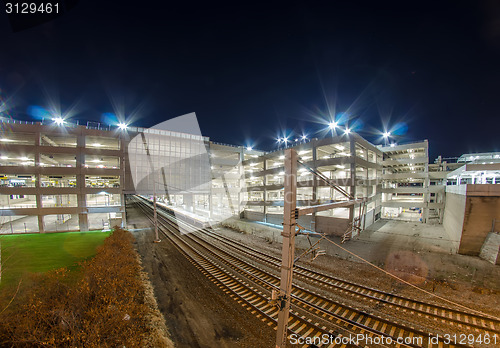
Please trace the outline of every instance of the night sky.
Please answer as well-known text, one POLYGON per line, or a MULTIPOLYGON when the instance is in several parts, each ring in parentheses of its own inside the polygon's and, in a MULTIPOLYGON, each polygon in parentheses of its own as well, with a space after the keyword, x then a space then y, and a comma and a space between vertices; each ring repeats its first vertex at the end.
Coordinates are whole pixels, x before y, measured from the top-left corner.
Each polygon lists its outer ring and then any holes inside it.
POLYGON ((146 127, 189 112, 196 112, 203 134, 215 141, 241 145, 251 145, 264 150, 276 149, 275 137, 287 134, 294 138, 304 132, 309 136, 322 137, 330 119, 337 118, 371 141, 381 143, 380 132, 386 127, 395 135, 393 141, 402 142, 429 139, 431 161, 438 155, 453 157, 469 152, 499 151, 500 117, 500 1, 345 1, 229 2, 180 3, 152 1, 127 2, 80 0, 72 10, 53 21, 14 33, 2 6, 0 17, 0 90, 8 110, 3 111, 18 119, 31 120, 30 106, 60 105, 63 112, 71 111, 73 120, 102 120, 102 113, 113 113, 133 118, 133 125, 146 127))

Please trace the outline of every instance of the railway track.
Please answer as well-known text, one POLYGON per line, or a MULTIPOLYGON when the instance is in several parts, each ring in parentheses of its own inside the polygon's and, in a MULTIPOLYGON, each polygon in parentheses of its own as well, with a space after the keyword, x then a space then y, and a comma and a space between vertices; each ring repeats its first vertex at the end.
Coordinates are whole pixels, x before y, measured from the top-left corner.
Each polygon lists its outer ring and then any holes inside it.
MULTIPOLYGON (((219 283, 232 273, 232 282, 243 279, 254 289, 259 289, 257 293, 248 290, 240 283, 238 289, 252 298, 252 312, 272 323, 277 319, 277 308, 269 305, 268 300, 271 290, 279 287, 279 278, 264 268, 279 269, 279 259, 205 229, 197 233, 191 233, 180 237, 170 232, 169 238, 184 245, 183 254, 189 255, 185 248, 196 250, 196 257, 188 256, 193 260, 205 257, 204 261, 197 260, 197 268, 209 275, 211 280, 218 279, 219 283), (266 267, 258 267, 242 259, 241 255, 257 261, 266 267), (214 239, 228 247, 223 249, 213 244, 214 239), (224 265, 224 271, 212 270, 218 265, 224 265), (212 268, 211 273, 207 273, 207 267, 212 268), (263 305, 264 309, 258 307, 263 305)), ((418 329, 338 303, 311 290, 295 285, 293 292, 292 302, 294 310, 293 314, 296 321, 289 324, 290 334, 303 335, 307 333, 306 337, 317 337, 325 334, 340 337, 354 336, 360 334, 372 338, 383 337, 395 343, 398 339, 413 338, 422 339, 420 344, 403 344, 398 346, 420 346, 427 347, 468 346, 459 344, 451 345, 441 341, 436 345, 432 345, 429 340, 429 334, 418 329), (297 327, 301 329, 298 333, 292 330, 297 327)), ((443 312, 446 308, 451 313, 455 313, 452 309, 409 299, 338 279, 316 271, 300 266, 296 268, 296 275, 306 282, 325 288, 364 298, 389 306, 398 306, 408 312, 426 316, 440 318, 441 321, 448 320, 456 325, 463 325, 468 328, 485 331, 491 323, 487 323, 483 317, 479 324, 471 313, 467 313, 467 323, 461 324, 460 317, 452 318, 443 312), (434 308, 432 313, 430 308, 434 308)), ((166 211, 162 211, 162 223, 172 228, 171 218, 166 211)), ((140 205, 144 212, 148 215, 149 203, 141 200, 140 205)), ((246 304, 244 296, 239 295, 238 300, 246 304)), ((233 291, 231 296, 238 296, 233 291)))
MULTIPOLYGON (((195 267, 224 292, 262 321, 268 325, 276 325, 278 314, 278 309, 269 304, 269 293, 264 290, 262 286, 252 284, 230 271, 221 267, 205 256, 187 243, 180 237, 170 230, 175 229, 175 227, 171 222, 167 222, 159 218, 160 230, 163 234, 195 267)), ((290 310, 289 330, 288 334, 311 339, 329 337, 334 343, 336 337, 341 343, 342 339, 342 335, 337 334, 332 330, 320 325, 298 312, 290 310)), ((332 344, 321 345, 327 347, 357 347, 356 345, 350 344, 332 344)), ((152 220, 149 211, 140 206, 143 212, 152 220)))
MULTIPOLYGON (((300 265, 296 265, 294 271, 294 275, 310 283, 357 298, 364 298, 369 301, 373 302, 377 302, 381 305, 391 307, 409 314, 428 318, 441 323, 444 321, 454 326, 479 333, 488 332, 491 334, 499 334, 500 325, 500 321, 495 318, 487 316, 482 316, 474 313, 456 309, 446 306, 434 304, 401 296, 358 284, 323 273, 311 269, 300 265)), ((280 259, 262 252, 254 248, 251 248, 239 242, 230 239, 215 232, 206 229, 199 232, 244 253, 248 257, 276 268, 280 268, 280 259)))

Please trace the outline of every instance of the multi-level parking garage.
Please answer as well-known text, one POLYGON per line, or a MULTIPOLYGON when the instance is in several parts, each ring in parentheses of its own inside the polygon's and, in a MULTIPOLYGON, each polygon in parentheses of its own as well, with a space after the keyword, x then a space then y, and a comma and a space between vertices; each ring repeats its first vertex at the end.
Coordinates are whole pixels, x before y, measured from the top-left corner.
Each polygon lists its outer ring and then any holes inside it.
MULTIPOLYGON (((332 138, 316 139, 295 146, 300 159, 306 166, 299 167, 297 175, 297 205, 302 206, 348 200, 345 196, 312 174, 309 168, 324 175, 333 183, 356 198, 366 198, 366 211, 362 220, 364 227, 371 225, 375 220, 380 218, 381 195, 379 178, 382 172, 382 160, 383 152, 357 134, 351 134, 332 138)), ((246 191, 243 196, 243 203, 245 207, 245 218, 280 225, 283 219, 284 150, 264 154, 255 158, 246 156, 243 163, 246 191)), ((355 216, 359 216, 360 204, 356 206, 338 208, 301 217, 299 222, 303 227, 320 232, 341 235, 345 233, 350 222, 355 216)))
POLYGON ((243 155, 243 147, 213 144, 205 137, 184 133, 132 127, 128 128, 74 125, 67 122, 46 124, 5 120, 1 123, 0 140, 0 201, 1 233, 14 233, 87 230, 107 228, 117 224, 122 225, 125 211, 124 204, 124 195, 130 193, 155 194, 160 201, 201 217, 221 219, 229 214, 237 214, 240 209, 240 172, 238 167, 243 155), (209 146, 213 148, 209 155, 209 146))
POLYGON ((457 163, 448 163, 438 158, 433 164, 429 164, 428 151, 428 141, 423 141, 399 145, 387 146, 381 148, 384 154, 384 159, 383 163, 384 171, 381 177, 382 185, 382 217, 410 221, 441 223, 443 218, 445 203, 446 172, 457 167, 457 163))
POLYGON ((124 162, 123 140, 115 135, 116 131, 104 131, 87 127, 70 125, 45 125, 34 123, 22 123, 10 121, 1 123, 0 143, 1 147, 0 161, 1 175, 0 200, 2 233, 10 233, 101 229, 109 227, 113 223, 120 224, 124 210, 123 206, 124 162))
MULTIPOLYGON (((74 125, 69 123, 55 124, 29 123, 9 120, 1 122, 0 141, 0 195, 1 233, 17 233, 103 229, 124 223, 124 195, 137 193, 151 197, 156 196, 160 203, 209 222, 217 222, 233 216, 280 226, 283 219, 284 149, 265 152, 238 146, 216 143, 203 136, 158 129, 128 128, 74 125)), ((348 200, 343 195, 312 174, 311 169, 356 198, 363 198, 365 203, 302 216, 299 223, 307 229, 341 236, 349 229, 355 217, 360 217, 360 227, 364 229, 380 218, 437 223, 443 222, 456 233, 464 227, 452 227, 445 213, 447 208, 446 195, 456 194, 449 184, 468 184, 493 186, 498 183, 498 153, 465 155, 452 164, 439 158, 433 163, 429 163, 427 141, 377 147, 355 133, 298 142, 294 146, 302 163, 298 170, 297 205, 302 206, 348 200)))

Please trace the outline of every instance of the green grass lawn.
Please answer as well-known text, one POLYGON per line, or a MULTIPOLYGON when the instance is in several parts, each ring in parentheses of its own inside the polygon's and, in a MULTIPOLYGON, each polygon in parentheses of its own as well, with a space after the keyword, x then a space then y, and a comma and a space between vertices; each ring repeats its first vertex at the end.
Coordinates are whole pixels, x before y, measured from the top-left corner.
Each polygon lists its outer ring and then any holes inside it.
POLYGON ((0 235, 2 270, 2 277, 0 286, 7 286, 17 282, 25 273, 45 272, 49 270, 65 267, 72 269, 76 267, 76 263, 90 257, 95 255, 97 248, 109 234, 109 232, 93 231, 87 232, 75 232, 40 234, 8 235, 0 235))

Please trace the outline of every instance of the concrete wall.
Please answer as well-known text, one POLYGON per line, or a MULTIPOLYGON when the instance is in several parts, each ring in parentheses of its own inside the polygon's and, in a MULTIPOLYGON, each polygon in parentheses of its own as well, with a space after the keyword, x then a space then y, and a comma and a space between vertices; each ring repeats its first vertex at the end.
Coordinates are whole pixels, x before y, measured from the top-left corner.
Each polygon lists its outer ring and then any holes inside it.
POLYGON ((493 219, 500 219, 500 197, 488 196, 490 197, 482 196, 467 196, 464 218, 462 237, 460 242, 459 253, 462 254, 478 256, 489 232, 491 231, 493 219))
POLYGON ((244 214, 244 218, 249 220, 256 221, 264 222, 265 218, 264 213, 245 210, 243 216, 244 214))
MULTIPOLYGON (((339 218, 324 216, 316 216, 315 223, 313 223, 312 215, 299 216, 298 224, 306 229, 324 233, 328 235, 342 236, 347 230, 349 223, 349 219, 339 218)), ((264 214, 262 213, 245 210, 244 215, 245 219, 252 221, 257 221, 264 222, 264 214)), ((279 226, 282 226, 283 220, 283 214, 267 214, 265 222, 279 226)), ((373 223, 373 209, 371 212, 371 220, 373 223)))
POLYGON ((272 224, 279 226, 281 226, 283 222, 283 214, 267 214, 266 218, 266 222, 272 224))
MULTIPOLYGON (((297 222, 298 224, 308 230, 314 229, 314 225, 312 222, 312 215, 306 215, 304 216, 300 216, 297 222)), ((267 223, 273 224, 278 226, 282 226, 283 220, 283 214, 267 214, 267 223)))
POLYGON ((445 208, 443 221, 443 225, 447 233, 452 240, 459 240, 462 234, 464 218, 466 202, 466 196, 447 192, 446 195, 446 204, 445 208))
POLYGON ((275 241, 281 242, 281 229, 263 224, 257 223, 253 221, 249 221, 243 220, 236 218, 230 218, 225 220, 220 223, 222 226, 246 233, 258 236, 262 238, 267 238, 271 239, 275 241))
POLYGON ((316 231, 324 233, 328 235, 341 236, 346 232, 349 224, 349 219, 331 217, 323 216, 316 216, 316 231))
POLYGON ((500 234, 496 233, 489 233, 481 249, 480 253, 480 257, 491 263, 499 265, 500 263, 500 234))
POLYGON ((364 228, 367 228, 375 222, 374 217, 375 219, 375 210, 373 209, 369 211, 365 214, 364 221, 364 228))

